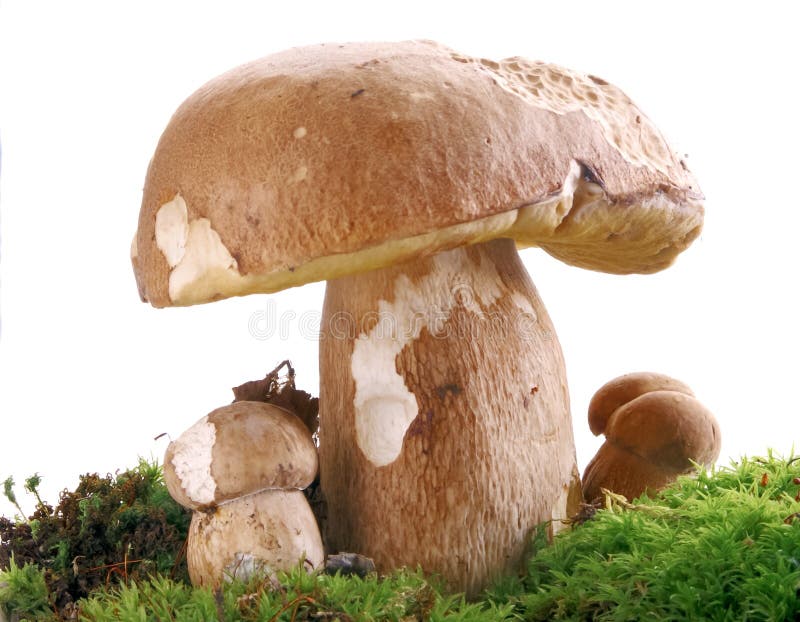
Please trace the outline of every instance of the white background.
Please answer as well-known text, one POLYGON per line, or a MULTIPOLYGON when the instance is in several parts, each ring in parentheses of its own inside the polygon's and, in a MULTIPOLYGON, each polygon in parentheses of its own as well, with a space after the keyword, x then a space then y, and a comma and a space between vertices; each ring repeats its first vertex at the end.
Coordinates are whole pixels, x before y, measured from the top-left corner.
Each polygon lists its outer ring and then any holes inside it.
MULTIPOLYGON (((129 247, 136 225, 145 170, 162 128, 181 101, 205 81, 232 66, 287 47, 327 41, 434 39, 466 53, 494 58, 518 55, 555 62, 606 78, 626 91, 687 158, 707 197, 705 232, 671 269, 657 275, 618 277, 571 268, 532 248, 522 256, 556 324, 568 364, 579 467, 584 467, 601 441, 589 434, 584 412, 593 391, 615 375, 636 370, 661 371, 685 380, 718 417, 724 435, 721 464, 744 454, 760 455, 770 447, 787 454, 800 438, 798 294, 800 215, 798 186, 800 126, 796 88, 800 50, 795 29, 800 15, 797 3, 631 2, 397 2, 198 3, 194 2, 38 2, 18 0, 0 3, 0 137, 2 141, 0 299, 0 480, 13 474, 22 498, 22 480, 36 471, 44 477, 43 491, 51 503, 85 471, 109 472, 135 464, 139 455, 162 457, 168 439, 153 440, 164 431, 175 437, 206 412, 231 400, 230 387, 261 375, 285 357, 295 362, 300 386, 317 393, 317 345, 312 337, 325 291, 322 284, 197 307, 157 311, 139 302, 129 263, 129 247), (284 319, 285 334, 262 340, 253 335, 250 324, 267 314, 284 319)), ((0 512, 11 515, 14 510, 2 500, 0 512)))

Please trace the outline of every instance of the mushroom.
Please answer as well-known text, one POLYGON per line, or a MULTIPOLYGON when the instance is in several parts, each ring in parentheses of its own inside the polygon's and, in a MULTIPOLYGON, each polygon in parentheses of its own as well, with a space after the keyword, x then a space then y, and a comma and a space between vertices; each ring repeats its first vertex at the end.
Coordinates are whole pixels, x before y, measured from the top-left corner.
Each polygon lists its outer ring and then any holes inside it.
POLYGON ((245 579, 257 572, 269 574, 307 562, 314 569, 322 564, 324 555, 320 534, 314 516, 302 490, 312 482, 317 472, 317 452, 308 430, 299 418, 284 409, 262 402, 240 401, 213 411, 192 426, 168 446, 164 461, 164 477, 170 494, 178 503, 194 511, 188 535, 187 558, 190 577, 194 585, 218 587, 222 581, 234 578, 245 579))
POLYGON ((605 434, 606 440, 586 468, 582 480, 584 496, 588 502, 601 497, 604 488, 632 499, 646 493, 654 493, 675 480, 679 475, 692 472, 697 464, 708 466, 719 457, 721 438, 718 424, 712 413, 699 402, 687 385, 666 375, 646 372, 622 375, 601 387, 592 398, 589 408, 590 428, 595 435, 605 434))
POLYGON ((563 357, 552 323, 518 255, 516 245, 537 246, 569 264, 615 273, 648 273, 666 268, 699 234, 703 219, 702 196, 685 164, 674 155, 650 120, 618 89, 600 79, 544 63, 512 58, 498 62, 466 56, 429 41, 312 46, 285 51, 234 69, 203 86, 179 107, 162 135, 148 171, 132 258, 141 297, 157 307, 193 304, 327 280, 320 341, 320 478, 330 509, 326 540, 334 550, 358 551, 374 559, 379 570, 408 565, 439 573, 455 588, 475 595, 490 579, 519 566, 532 528, 541 522, 568 516, 579 505, 580 493, 563 357))

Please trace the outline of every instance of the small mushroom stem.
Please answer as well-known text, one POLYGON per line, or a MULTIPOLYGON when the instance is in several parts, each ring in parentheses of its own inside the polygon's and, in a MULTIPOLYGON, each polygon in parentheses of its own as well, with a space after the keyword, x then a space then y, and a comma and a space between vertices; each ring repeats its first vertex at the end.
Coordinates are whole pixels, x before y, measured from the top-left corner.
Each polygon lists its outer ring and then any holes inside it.
POLYGON ((328 503, 327 545, 330 551, 354 551, 374 558, 379 569, 421 565, 426 571, 440 573, 453 588, 474 595, 497 575, 517 569, 531 532, 540 522, 570 516, 581 499, 563 358, 551 321, 510 239, 502 239, 448 251, 401 265, 328 281, 324 308, 320 361, 320 481, 328 503))
POLYGON ((277 571, 288 571, 300 564, 310 563, 312 568, 320 567, 324 560, 323 545, 314 515, 302 491, 295 489, 270 489, 231 500, 210 511, 194 511, 189 529, 187 547, 187 564, 192 584, 218 589, 223 581, 237 578, 246 581, 256 574, 274 575, 277 571))

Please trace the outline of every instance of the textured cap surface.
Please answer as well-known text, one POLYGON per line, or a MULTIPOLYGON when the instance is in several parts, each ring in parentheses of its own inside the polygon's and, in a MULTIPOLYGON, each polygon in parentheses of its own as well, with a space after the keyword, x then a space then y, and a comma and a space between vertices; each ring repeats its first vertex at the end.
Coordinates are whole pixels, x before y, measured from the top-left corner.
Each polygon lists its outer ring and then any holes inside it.
POLYGON ((652 123, 620 90, 598 78, 517 57, 498 62, 467 57, 429 41, 314 46, 289 50, 234 69, 203 86, 179 107, 162 136, 147 173, 138 230, 131 252, 141 296, 156 306, 185 305, 256 292, 267 292, 389 265, 398 261, 496 237, 512 237, 523 245, 536 245, 570 264, 616 273, 652 272, 666 267, 699 234, 703 216, 699 189, 682 161, 674 155, 652 123))
POLYGON ((710 464, 719 456, 721 437, 718 425, 712 413, 693 397, 676 391, 652 391, 638 397, 618 409, 609 421, 605 433, 607 441, 631 452, 662 468, 679 472, 691 468, 691 461, 703 464, 710 464))
POLYGON ((659 390, 675 391, 694 397, 692 390, 684 383, 667 375, 651 372, 635 372, 617 377, 606 383, 595 393, 590 402, 588 410, 589 427, 595 436, 605 432, 607 423, 612 414, 621 406, 646 393, 659 390))
POLYGON ((298 417, 278 407, 261 402, 240 401, 215 410, 195 424, 169 445, 164 460, 164 477, 169 491, 173 498, 184 506, 193 509, 212 507, 233 499, 265 489, 301 489, 307 487, 316 475, 318 465, 316 448, 306 427, 298 417))

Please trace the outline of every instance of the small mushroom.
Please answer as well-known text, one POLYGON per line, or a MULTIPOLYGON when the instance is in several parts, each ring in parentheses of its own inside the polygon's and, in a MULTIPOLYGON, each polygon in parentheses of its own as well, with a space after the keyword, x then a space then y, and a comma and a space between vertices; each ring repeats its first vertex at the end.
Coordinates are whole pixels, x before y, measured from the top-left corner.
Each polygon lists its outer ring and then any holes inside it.
POLYGON ((694 468, 693 463, 709 465, 719 456, 721 436, 718 424, 713 414, 698 401, 687 385, 663 374, 640 372, 625 375, 614 379, 599 389, 590 402, 589 411, 589 427, 595 435, 605 434, 606 440, 585 470, 582 481, 584 497, 590 501, 602 496, 601 489, 604 488, 632 499, 646 492, 655 492, 675 480, 679 475, 691 472, 694 468))
POLYGON ((188 537, 187 556, 190 577, 194 585, 218 587, 223 580, 246 579, 254 573, 270 574, 278 570, 288 570, 303 561, 315 568, 323 564, 324 554, 320 534, 311 509, 302 491, 316 476, 318 463, 316 450, 308 430, 299 418, 284 409, 262 402, 240 401, 215 410, 195 424, 169 445, 164 460, 164 475, 169 492, 178 503, 194 511, 188 537))

